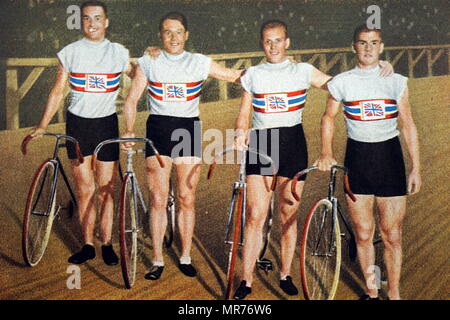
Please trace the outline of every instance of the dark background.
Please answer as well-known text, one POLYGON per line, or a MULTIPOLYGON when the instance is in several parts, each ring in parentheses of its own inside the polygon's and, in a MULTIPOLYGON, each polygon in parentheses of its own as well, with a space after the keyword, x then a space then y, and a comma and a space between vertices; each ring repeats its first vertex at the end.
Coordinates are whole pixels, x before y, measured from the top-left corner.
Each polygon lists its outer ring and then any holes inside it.
MULTIPOLYGON (((420 1, 401 1, 315 0, 258 1, 254 0, 193 0, 189 1, 171 0, 105 0, 109 7, 110 26, 108 36, 110 40, 121 43, 130 49, 131 56, 139 56, 147 45, 158 45, 159 41, 157 33, 159 18, 169 11, 178 10, 187 16, 191 32, 187 50, 199 52, 206 54, 258 51, 259 27, 263 21, 274 18, 281 19, 288 23, 293 49, 347 47, 351 42, 351 35, 355 26, 364 23, 369 16, 365 11, 369 5, 376 4, 381 8, 381 24, 386 44, 392 46, 441 44, 448 43, 450 7, 448 0, 420 1)), ((2 45, 0 51, 0 57, 54 57, 58 50, 81 37, 80 30, 68 30, 66 26, 67 10, 68 5, 83 3, 75 0, 2 0, 0 5, 2 45)))

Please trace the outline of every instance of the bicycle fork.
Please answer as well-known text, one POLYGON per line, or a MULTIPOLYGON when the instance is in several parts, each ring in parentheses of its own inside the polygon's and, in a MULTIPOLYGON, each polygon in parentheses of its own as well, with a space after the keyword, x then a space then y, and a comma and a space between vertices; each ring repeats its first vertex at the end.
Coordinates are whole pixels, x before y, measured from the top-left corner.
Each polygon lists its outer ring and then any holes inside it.
POLYGON ((237 204, 236 199, 241 188, 242 188, 243 192, 242 197, 242 208, 241 221, 240 240, 238 245, 242 246, 244 241, 244 234, 243 230, 244 230, 243 226, 245 225, 246 200, 246 184, 238 181, 233 184, 232 197, 228 213, 228 217, 225 236, 225 243, 232 245, 233 241, 230 238, 230 234, 233 216, 234 216, 234 209, 237 204))

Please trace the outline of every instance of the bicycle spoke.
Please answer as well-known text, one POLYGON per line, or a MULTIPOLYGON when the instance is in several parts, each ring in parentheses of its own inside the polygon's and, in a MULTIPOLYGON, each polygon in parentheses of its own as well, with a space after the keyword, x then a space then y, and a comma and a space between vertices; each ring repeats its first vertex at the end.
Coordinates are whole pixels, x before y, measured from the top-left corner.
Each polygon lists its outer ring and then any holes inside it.
POLYGON ((322 200, 315 205, 308 215, 303 234, 301 256, 301 264, 302 284, 306 298, 316 300, 329 299, 333 298, 336 290, 340 266, 340 246, 339 225, 335 224, 332 209, 332 204, 327 200, 322 200))
POLYGON ((22 242, 23 256, 26 263, 30 266, 36 265, 41 259, 47 246, 50 235, 51 229, 55 214, 56 192, 56 183, 54 186, 55 165, 48 161, 41 165, 34 176, 28 197, 24 216, 22 242))

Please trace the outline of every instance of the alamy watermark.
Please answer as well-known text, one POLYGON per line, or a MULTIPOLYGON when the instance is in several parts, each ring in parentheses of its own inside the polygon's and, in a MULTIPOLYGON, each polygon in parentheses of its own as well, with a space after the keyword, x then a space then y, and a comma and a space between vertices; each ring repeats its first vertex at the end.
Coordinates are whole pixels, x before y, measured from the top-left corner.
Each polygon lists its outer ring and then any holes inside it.
POLYGON ((75 265, 71 265, 67 267, 66 273, 70 274, 70 275, 66 281, 66 287, 71 290, 74 289, 81 289, 81 271, 79 266, 75 265))

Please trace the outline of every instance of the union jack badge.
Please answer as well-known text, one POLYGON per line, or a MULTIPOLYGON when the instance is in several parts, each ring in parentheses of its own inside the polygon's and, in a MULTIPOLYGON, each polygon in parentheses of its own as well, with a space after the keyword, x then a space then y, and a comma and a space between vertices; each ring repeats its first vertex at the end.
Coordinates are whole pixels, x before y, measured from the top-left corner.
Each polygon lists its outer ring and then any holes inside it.
POLYGON ((86 86, 85 90, 88 92, 106 92, 107 88, 107 75, 90 74, 86 74, 86 86))
POLYGON ((265 96, 266 108, 266 112, 283 112, 288 111, 288 105, 287 94, 271 94, 265 96))
POLYGON ((186 84, 164 84, 164 101, 186 101, 187 99, 187 95, 186 84))
POLYGON ((365 101, 361 102, 361 118, 364 120, 371 120, 384 119, 385 117, 385 104, 383 100, 374 100, 370 101, 365 101))

